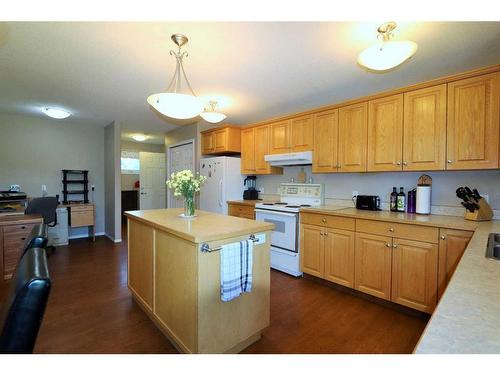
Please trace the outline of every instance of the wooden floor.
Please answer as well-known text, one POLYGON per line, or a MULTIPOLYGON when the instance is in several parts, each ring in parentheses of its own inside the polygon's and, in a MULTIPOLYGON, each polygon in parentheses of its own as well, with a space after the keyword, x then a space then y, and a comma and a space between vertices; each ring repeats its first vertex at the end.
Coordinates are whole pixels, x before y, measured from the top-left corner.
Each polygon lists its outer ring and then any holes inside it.
MULTIPOLYGON (((125 244, 115 244, 103 237, 98 237, 94 243, 86 239, 72 241, 70 247, 58 247, 56 252, 49 257, 50 272, 53 280, 53 287, 35 349, 35 353, 177 353, 174 348, 133 301, 127 287, 127 257, 125 244)), ((245 350, 244 353, 411 353, 426 324, 426 318, 412 316, 395 310, 331 288, 312 280, 292 277, 276 271, 271 271, 271 325, 263 333, 263 338, 245 350)))

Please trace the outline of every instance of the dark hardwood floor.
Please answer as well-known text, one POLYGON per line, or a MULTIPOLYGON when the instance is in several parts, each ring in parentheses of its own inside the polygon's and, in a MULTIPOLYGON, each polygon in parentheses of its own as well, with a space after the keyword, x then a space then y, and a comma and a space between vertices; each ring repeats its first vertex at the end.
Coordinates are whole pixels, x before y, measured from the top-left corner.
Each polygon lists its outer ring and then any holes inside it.
MULTIPOLYGON (((114 244, 106 238, 100 237, 93 243, 86 239, 72 241, 70 246, 60 247, 49 258, 49 265, 54 284, 35 349, 35 353, 176 353, 175 349, 134 302, 127 288, 127 256, 125 243, 114 244)), ((263 338, 246 349, 243 353, 411 353, 427 322, 426 317, 418 317, 339 291, 315 281, 302 278, 297 279, 276 271, 271 271, 271 324, 263 333, 263 338)))

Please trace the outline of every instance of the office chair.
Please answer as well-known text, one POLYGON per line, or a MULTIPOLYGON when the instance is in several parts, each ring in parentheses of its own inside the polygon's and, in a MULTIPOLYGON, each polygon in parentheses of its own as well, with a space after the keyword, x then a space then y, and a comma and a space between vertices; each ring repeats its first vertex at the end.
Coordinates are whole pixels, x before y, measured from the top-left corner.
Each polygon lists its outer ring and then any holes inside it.
POLYGON ((4 309, 0 315, 0 327, 1 331, 0 342, 0 353, 32 353, 34 348, 39 329, 42 321, 51 287, 51 281, 48 270, 47 258, 45 250, 40 248, 31 248, 26 251, 17 268, 16 273, 11 282, 10 289, 5 304, 4 309))
MULTIPOLYGON (((37 214, 42 215, 43 219, 43 223, 50 227, 55 227, 57 224, 57 216, 56 211, 58 204, 58 197, 41 197, 37 198, 30 200, 24 214, 37 214)), ((55 247, 51 246, 45 248, 48 250, 55 251, 55 247)))

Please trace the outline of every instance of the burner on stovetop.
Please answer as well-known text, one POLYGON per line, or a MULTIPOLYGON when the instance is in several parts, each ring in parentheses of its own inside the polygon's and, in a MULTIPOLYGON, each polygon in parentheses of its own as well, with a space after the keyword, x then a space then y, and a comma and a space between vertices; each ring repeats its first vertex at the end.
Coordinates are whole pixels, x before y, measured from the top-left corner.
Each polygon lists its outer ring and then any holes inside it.
POLYGON ((273 203, 262 203, 262 205, 267 205, 271 206, 275 204, 273 203))
POLYGON ((288 205, 285 207, 290 208, 298 208, 301 206, 295 205, 288 205))
POLYGON ((285 202, 277 202, 273 204, 276 205, 285 205, 285 206, 289 204, 285 202))
POLYGON ((301 204, 300 207, 311 207, 311 205, 307 204, 301 204))

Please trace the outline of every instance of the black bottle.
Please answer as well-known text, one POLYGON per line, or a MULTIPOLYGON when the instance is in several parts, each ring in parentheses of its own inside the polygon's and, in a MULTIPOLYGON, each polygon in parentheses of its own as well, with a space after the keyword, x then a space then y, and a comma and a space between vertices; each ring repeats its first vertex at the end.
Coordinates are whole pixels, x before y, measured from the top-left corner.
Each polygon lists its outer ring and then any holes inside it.
POLYGON ((397 199, 398 195, 396 187, 393 187, 393 190, 391 194, 390 195, 390 211, 398 211, 397 204, 397 199))
POLYGON ((406 208, 406 198, 403 187, 400 187, 400 191, 398 195, 397 196, 397 211, 400 212, 405 212, 406 208))

